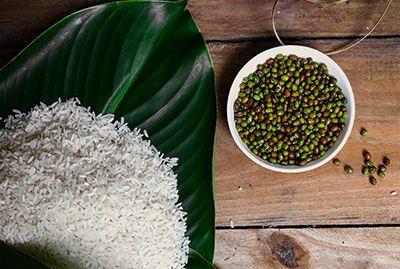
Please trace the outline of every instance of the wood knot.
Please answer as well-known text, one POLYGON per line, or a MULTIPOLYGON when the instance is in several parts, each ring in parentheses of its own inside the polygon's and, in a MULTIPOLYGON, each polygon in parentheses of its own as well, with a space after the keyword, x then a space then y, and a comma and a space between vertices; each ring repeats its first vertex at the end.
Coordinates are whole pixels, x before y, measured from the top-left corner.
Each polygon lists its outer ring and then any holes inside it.
POLYGON ((279 232, 273 232, 265 241, 267 244, 268 249, 271 254, 272 261, 275 263, 279 262, 282 265, 287 268, 309 268, 310 262, 310 253, 299 241, 294 238, 279 232))

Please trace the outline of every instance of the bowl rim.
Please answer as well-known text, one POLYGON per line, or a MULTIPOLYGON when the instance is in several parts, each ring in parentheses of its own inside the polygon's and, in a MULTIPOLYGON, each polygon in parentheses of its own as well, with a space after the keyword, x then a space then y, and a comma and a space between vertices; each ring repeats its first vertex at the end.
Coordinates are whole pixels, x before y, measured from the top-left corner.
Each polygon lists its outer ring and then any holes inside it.
POLYGON ((236 75, 231 85, 227 102, 227 120, 229 129, 232 137, 239 148, 246 156, 259 165, 272 171, 287 173, 296 173, 309 171, 317 168, 323 165, 335 157, 344 146, 349 138, 354 124, 355 114, 355 102, 353 90, 346 75, 339 65, 332 59, 321 51, 309 47, 298 45, 287 45, 270 48, 256 55, 247 62, 236 75), (257 156, 253 153, 248 148, 241 140, 235 126, 234 120, 233 105, 237 97, 239 90, 239 86, 243 78, 256 70, 257 64, 263 63, 269 58, 273 58, 279 53, 286 55, 294 54, 301 57, 312 57, 314 61, 321 63, 325 63, 328 67, 330 74, 335 73, 334 77, 338 79, 338 83, 342 89, 346 88, 345 95, 349 102, 346 106, 348 109, 348 116, 346 119, 346 130, 338 137, 343 136, 339 143, 336 142, 331 151, 319 159, 311 162, 303 166, 293 165, 284 166, 277 164, 273 164, 257 156))

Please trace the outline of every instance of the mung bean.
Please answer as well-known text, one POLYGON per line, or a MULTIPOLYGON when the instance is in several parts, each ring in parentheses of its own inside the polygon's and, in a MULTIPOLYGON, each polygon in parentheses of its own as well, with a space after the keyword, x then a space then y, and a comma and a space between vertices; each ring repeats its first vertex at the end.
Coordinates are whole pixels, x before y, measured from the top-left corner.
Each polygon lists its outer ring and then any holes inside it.
POLYGON ((369 172, 369 171, 368 167, 363 167, 362 171, 363 175, 367 175, 369 172))
POLYGON ((386 172, 387 171, 387 167, 385 165, 381 165, 379 168, 379 171, 386 172))
POLYGON ((354 169, 350 166, 347 165, 347 167, 346 165, 344 169, 346 173, 351 174, 354 172, 354 169))
POLYGON ((341 165, 341 161, 339 159, 335 159, 334 158, 333 163, 337 166, 341 165))
POLYGON ((365 164, 369 167, 372 167, 374 165, 372 161, 368 160, 365 160, 365 164))
POLYGON ((377 170, 378 169, 374 166, 370 166, 369 169, 369 173, 372 174, 376 172, 377 170))
POLYGON ((243 142, 255 154, 270 162, 285 165, 304 165, 320 158, 332 147, 340 134, 346 127, 344 123, 347 116, 346 108, 347 100, 341 90, 336 84, 337 80, 328 73, 325 63, 316 63, 310 58, 306 59, 293 55, 286 56, 279 54, 272 58, 267 59, 265 63, 257 65, 257 70, 245 77, 240 85, 237 99, 234 105, 236 127, 243 142))
POLYGON ((389 158, 387 157, 385 157, 383 161, 386 166, 389 166, 391 162, 389 158))
POLYGON ((363 128, 360 133, 361 133, 362 136, 366 136, 368 132, 367 129, 363 128))

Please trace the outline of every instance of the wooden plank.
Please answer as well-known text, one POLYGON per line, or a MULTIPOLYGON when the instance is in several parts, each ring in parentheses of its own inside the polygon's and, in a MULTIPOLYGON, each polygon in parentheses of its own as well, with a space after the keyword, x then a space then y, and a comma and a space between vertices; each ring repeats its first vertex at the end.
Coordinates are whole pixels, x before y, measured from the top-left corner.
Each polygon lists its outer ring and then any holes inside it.
POLYGON ((4 66, 16 56, 22 49, 20 48, 0 48, 0 69, 4 66))
POLYGON ((71 13, 90 6, 107 2, 111 2, 108 0, 78 0, 74 1, 68 0, 67 1, 63 0, 45 1, 46 0, 30 1, 26 0, 20 1, 0 0, 1 11, 0 12, 0 47, 16 47, 20 48, 26 46, 43 32, 57 22, 71 13))
POLYGON ((344 268, 348 269, 375 268, 386 269, 399 267, 400 261, 399 251, 400 247, 400 227, 385 227, 383 228, 340 228, 318 229, 280 229, 217 230, 216 235, 215 264, 219 269, 237 268, 248 269, 269 268, 273 269, 284 268, 344 268))
MULTIPOLYGON (((368 39, 353 49, 333 57, 342 67, 347 74, 354 88, 357 102, 357 115, 356 124, 350 140, 339 156, 345 162, 353 165, 357 172, 361 170, 361 151, 367 147, 373 154, 373 159, 378 163, 385 153, 392 158, 393 163, 386 179, 379 182, 378 186, 372 187, 366 178, 357 173, 350 176, 346 174, 339 168, 328 164, 314 171, 294 176, 271 172, 255 165, 242 154, 234 144, 227 127, 225 115, 225 105, 229 87, 236 73, 244 63, 257 53, 272 46, 277 46, 277 42, 241 42, 237 43, 217 42, 208 42, 216 72, 216 82, 219 100, 219 114, 217 130, 216 169, 216 220, 218 226, 228 226, 231 218, 237 225, 246 226, 293 225, 387 223, 400 223, 397 214, 399 207, 399 199, 390 195, 390 191, 399 191, 399 177, 398 160, 399 144, 398 138, 399 126, 399 67, 400 47, 398 38, 368 39), (364 126, 371 130, 366 140, 358 136, 359 129, 364 126), (237 190, 240 185, 243 191, 237 190)), ((58 6, 61 2, 46 5, 42 2, 25 6, 20 2, 20 7, 9 13, 5 12, 17 4, 2 0, 4 9, 2 14, 15 14, 17 22, 30 17, 27 10, 18 15, 18 9, 32 10, 32 14, 39 14, 42 22, 47 22, 50 15, 43 15, 42 10, 48 8, 48 14, 55 11, 59 12, 58 6)), ((347 40, 306 41, 300 44, 312 45, 322 50, 342 46, 347 40)), ((9 48, 1 48, 0 59, 11 59, 22 48, 12 47, 21 42, 17 41, 9 48)), ((22 37, 28 29, 34 29, 38 24, 32 15, 32 25, 25 23, 25 28, 14 28, 22 37)), ((91 2, 66 3, 66 14, 70 12, 69 7, 74 6, 78 9, 91 2)), ((6 16, 1 18, 1 25, 15 25, 6 16)), ((63 16, 57 13, 54 17, 63 16)))
MULTIPOLYGON (((241 153, 232 140, 227 127, 225 110, 230 83, 243 64, 253 56, 267 48, 278 45, 276 41, 260 42, 256 40, 274 40, 271 22, 272 1, 242 0, 189 0, 189 8, 204 37, 208 40, 209 49, 215 66, 219 110, 217 130, 215 187, 216 207, 216 223, 218 227, 229 227, 231 222, 236 226, 275 226, 358 224, 400 224, 400 201, 399 142, 400 104, 400 38, 368 39, 350 51, 333 56, 349 77, 355 92, 357 106, 356 123, 349 142, 338 156, 344 163, 352 165, 357 172, 348 176, 342 168, 327 164, 314 171, 295 175, 288 175, 269 171, 254 164, 241 153), (369 185, 367 177, 361 175, 362 159, 361 152, 366 148, 372 153, 374 162, 379 163, 386 154, 393 160, 385 180, 380 180, 376 186, 369 185), (358 133, 363 126, 369 130, 368 136, 363 138, 358 133), (237 43, 211 41, 227 41, 235 39, 237 43), (397 191, 399 195, 391 195, 391 191, 397 191), (240 42, 247 39, 255 42, 240 42)), ((397 268, 400 261, 398 253, 400 238, 400 227, 372 228, 280 229, 217 229, 215 264, 219 268, 335 268, 397 268)), ((283 40, 309 37, 313 38, 358 37, 366 33, 376 20, 386 4, 386 0, 350 0, 343 4, 333 5, 321 5, 295 0, 281 0, 278 8, 277 21, 278 30, 283 40)), ((46 29, 70 13, 109 0, 52 0, 20 1, 0 0, 0 68, 46 29)), ((373 35, 377 37, 398 36, 400 1, 393 1, 392 7, 373 35)), ((296 43, 315 47, 322 50, 326 50, 339 47, 350 42, 350 38, 338 40, 304 40, 296 43)))
MULTIPOLYGON (((219 112, 218 116, 215 167, 216 226, 229 226, 230 218, 239 226, 311 225, 330 224, 357 224, 400 223, 400 203, 399 196, 391 196, 392 191, 400 192, 399 152, 400 114, 400 39, 375 39, 367 40, 350 50, 332 57, 342 68, 349 78, 355 94, 356 104, 356 115, 355 124, 349 140, 337 157, 345 164, 351 164, 356 171, 351 175, 344 173, 343 166, 337 167, 330 162, 312 171, 293 175, 273 172, 256 165, 241 152, 232 139, 226 121, 226 102, 231 83, 242 65, 256 54, 277 44, 264 42, 223 43, 208 43, 215 68, 219 112), (376 187, 370 184, 367 176, 362 175, 363 158, 362 153, 366 149, 370 151, 375 164, 381 164, 384 156, 389 156, 392 161, 385 179, 379 179, 376 187), (370 132, 365 138, 359 134, 362 127, 366 127, 370 132)), ((312 44, 322 49, 327 49, 337 46, 338 40, 302 42, 304 45, 312 44)))
MULTIPOLYGON (((276 22, 278 31, 283 39, 303 37, 328 37, 361 36, 368 32, 380 16, 384 9, 387 2, 386 0, 350 0, 344 3, 336 4, 316 4, 305 1, 289 0, 281 0, 277 7, 276 22)), ((245 38, 274 37, 271 20, 272 8, 275 0, 264 1, 254 0, 231 0, 227 1, 221 0, 189 0, 189 8, 203 33, 206 39, 233 38, 245 38)), ((388 35, 399 35, 398 26, 400 22, 397 12, 400 7, 399 1, 393 1, 390 9, 381 23, 373 34, 377 36, 388 35)))
MULTIPOLYGON (((345 3, 332 5, 311 3, 306 1, 286 0, 281 0, 279 4, 276 23, 282 39, 305 37, 330 37, 363 36, 379 17, 385 6, 386 0, 375 1, 371 0, 351 0, 345 3)), ((272 5, 274 1, 244 0, 189 0, 188 4, 195 20, 206 39, 269 38, 273 37, 271 18, 272 5)), ((71 13, 87 7, 111 1, 112 0, 54 0, 50 1, 42 0, 22 0, 18 1, 0 0, 0 47, 24 47, 49 27, 71 13)), ((396 11, 400 9, 400 1, 393 1, 391 8, 373 35, 377 36, 398 35, 399 18, 396 11)))

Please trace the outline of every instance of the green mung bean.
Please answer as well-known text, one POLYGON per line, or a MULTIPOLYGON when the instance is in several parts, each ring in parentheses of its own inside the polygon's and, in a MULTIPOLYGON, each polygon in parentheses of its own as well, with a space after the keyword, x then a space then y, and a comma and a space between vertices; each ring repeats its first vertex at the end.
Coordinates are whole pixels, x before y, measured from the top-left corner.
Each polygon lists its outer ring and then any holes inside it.
POLYGON ((355 171, 354 170, 351 166, 345 166, 344 170, 345 170, 346 173, 351 174, 355 171))
POLYGON ((379 168, 379 171, 386 172, 387 171, 387 167, 385 165, 381 165, 379 168))
POLYGON ((369 167, 369 173, 372 174, 376 172, 377 170, 378 169, 374 166, 370 166, 372 167, 369 167))
POLYGON ((370 182, 372 185, 376 185, 377 183, 377 181, 375 177, 371 176, 370 178, 370 182))
POLYGON ((361 131, 361 135, 364 136, 366 136, 368 132, 367 129, 363 128, 361 131))
POLYGON ((335 159, 334 158, 333 163, 337 166, 341 165, 341 161, 339 159, 335 159))
POLYGON ((372 167, 374 165, 372 161, 368 160, 365 160, 365 164, 369 167, 372 167))
POLYGON ((367 175, 369 172, 369 171, 368 167, 363 167, 362 171, 363 175, 367 175))

